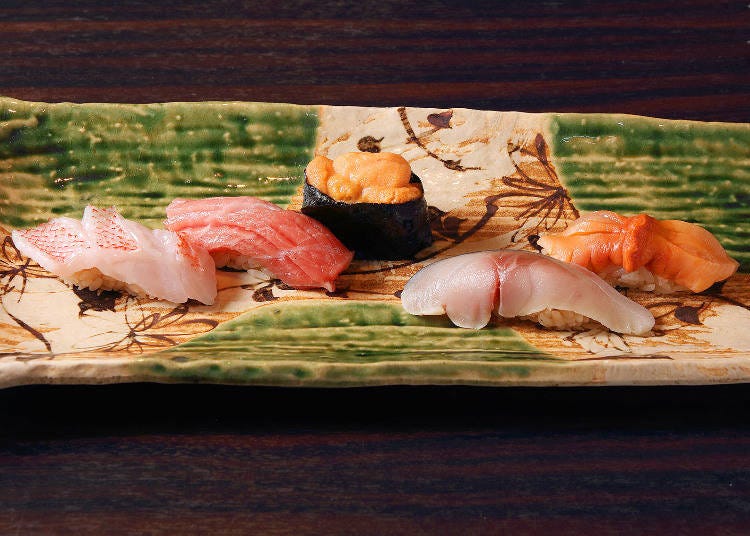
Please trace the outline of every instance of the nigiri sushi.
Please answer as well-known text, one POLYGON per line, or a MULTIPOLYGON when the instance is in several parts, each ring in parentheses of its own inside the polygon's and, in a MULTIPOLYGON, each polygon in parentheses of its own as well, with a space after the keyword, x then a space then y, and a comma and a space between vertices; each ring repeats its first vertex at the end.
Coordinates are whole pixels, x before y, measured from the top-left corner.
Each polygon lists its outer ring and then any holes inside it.
POLYGON ((559 261, 536 253, 512 250, 498 250, 464 254, 432 263, 419 271, 408 281, 401 295, 402 305, 408 313, 416 315, 446 315, 458 327, 479 329, 487 325, 493 312, 504 318, 525 317, 552 328, 567 329, 581 325, 593 320, 616 332, 639 335, 649 332, 655 323, 653 315, 645 308, 622 295, 595 274, 576 265, 559 261))
POLYGON ((208 250, 218 267, 226 266, 240 269, 261 268, 288 285, 298 288, 323 288, 334 291, 336 278, 351 262, 353 255, 323 224, 296 211, 283 209, 273 204, 254 197, 215 197, 195 200, 175 199, 167 208, 166 228, 178 233, 190 242, 208 250))
POLYGON ((580 217, 562 232, 542 235, 537 242, 543 253, 560 260, 577 264, 597 273, 609 282, 615 285, 662 293, 686 290, 701 292, 717 282, 727 279, 738 269, 739 263, 730 258, 718 241, 709 231, 697 225, 677 220, 658 220, 645 214, 630 217, 622 216, 610 211, 598 211, 580 217))
POLYGON ((149 296, 180 303, 192 298, 205 304, 212 304, 217 294, 215 267, 213 261, 207 252, 190 244, 174 232, 162 230, 153 230, 124 218, 113 208, 102 209, 87 205, 81 221, 66 217, 55 218, 32 229, 12 231, 12 239, 21 254, 32 259, 41 266, 67 283, 92 290, 122 290, 138 296, 149 296))

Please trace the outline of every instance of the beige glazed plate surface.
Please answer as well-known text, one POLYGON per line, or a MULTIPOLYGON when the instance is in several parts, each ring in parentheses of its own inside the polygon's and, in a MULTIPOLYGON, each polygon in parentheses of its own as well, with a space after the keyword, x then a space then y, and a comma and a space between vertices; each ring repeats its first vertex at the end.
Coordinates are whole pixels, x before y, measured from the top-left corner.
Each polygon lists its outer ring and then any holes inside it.
POLYGON ((750 378, 750 125, 672 121, 619 115, 531 114, 454 109, 324 107, 229 102, 138 105, 96 104, 42 104, 0 97, 0 383, 1 387, 33 383, 198 382, 299 386, 338 386, 404 384, 564 385, 711 383, 744 382, 750 378), (302 171, 314 154, 336 155, 358 149, 402 153, 422 180, 432 219, 434 244, 409 261, 355 261, 339 280, 337 292, 293 290, 259 272, 218 271, 219 293, 215 305, 176 304, 133 297, 112 291, 98 293, 70 287, 18 253, 8 234, 12 229, 32 226, 60 214, 80 218, 85 205, 116 206, 125 216, 156 228, 162 225, 166 205, 175 197, 253 195, 293 209, 300 207, 302 171), (409 277, 428 262, 461 253, 496 248, 532 249, 528 238, 546 230, 562 229, 579 214, 599 209, 687 220, 708 227, 740 265, 740 273, 702 293, 659 296, 630 291, 626 295, 650 309, 658 323, 648 337, 620 336, 601 329, 562 332, 543 329, 530 321, 497 319, 478 332, 454 327, 446 319, 414 317, 402 310, 398 294, 409 277))

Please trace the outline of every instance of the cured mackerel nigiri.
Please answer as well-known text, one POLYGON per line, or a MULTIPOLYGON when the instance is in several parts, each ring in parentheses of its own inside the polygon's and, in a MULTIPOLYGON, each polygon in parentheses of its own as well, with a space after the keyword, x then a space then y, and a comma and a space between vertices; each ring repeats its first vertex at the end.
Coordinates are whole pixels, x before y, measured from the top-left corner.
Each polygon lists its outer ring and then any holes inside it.
POLYGON ((174 232, 162 230, 152 230, 142 225, 124 218, 113 208, 102 209, 87 205, 81 221, 65 217, 56 218, 31 229, 12 231, 12 239, 19 251, 68 283, 93 290, 122 290, 138 296, 149 296, 180 303, 192 298, 205 304, 212 304, 217 294, 215 267, 209 253, 190 244, 174 232))
POLYGON ((595 272, 614 285, 664 293, 690 289, 694 292, 701 292, 717 282, 727 279, 738 269, 739 263, 730 258, 718 241, 709 231, 697 225, 677 220, 658 220, 645 214, 630 217, 622 216, 610 211, 597 211, 579 218, 562 232, 542 235, 537 242, 543 253, 560 260, 577 264, 595 272))
POLYGON ((407 283, 401 294, 402 304, 406 311, 415 315, 447 315, 452 322, 459 327, 479 329, 487 325, 493 312, 504 318, 526 317, 550 328, 566 329, 583 325, 591 319, 616 332, 639 335, 649 332, 655 323, 654 317, 647 309, 622 295, 595 274, 576 265, 562 262, 536 253, 511 250, 498 250, 465 254, 435 262, 416 273, 407 283))
POLYGON ((260 268, 294 288, 324 288, 330 291, 335 290, 335 279, 351 262, 353 255, 324 225, 312 218, 295 211, 283 209, 273 204, 254 197, 215 197, 202 199, 175 199, 167 208, 166 227, 178 233, 194 244, 207 250, 213 257, 217 267, 225 266, 241 269, 260 268))

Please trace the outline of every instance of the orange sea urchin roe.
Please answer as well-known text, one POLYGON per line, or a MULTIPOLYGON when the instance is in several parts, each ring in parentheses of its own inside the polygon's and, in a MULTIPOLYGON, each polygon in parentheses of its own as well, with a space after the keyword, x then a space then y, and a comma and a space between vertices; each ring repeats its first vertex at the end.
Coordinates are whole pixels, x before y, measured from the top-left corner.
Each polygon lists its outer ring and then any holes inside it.
POLYGON ((333 160, 323 156, 316 156, 308 165, 306 169, 307 182, 322 192, 337 200, 352 203, 379 203, 394 204, 403 203, 417 199, 423 194, 419 183, 410 183, 411 171, 409 164, 402 156, 391 153, 358 153, 354 152, 341 155, 333 160))

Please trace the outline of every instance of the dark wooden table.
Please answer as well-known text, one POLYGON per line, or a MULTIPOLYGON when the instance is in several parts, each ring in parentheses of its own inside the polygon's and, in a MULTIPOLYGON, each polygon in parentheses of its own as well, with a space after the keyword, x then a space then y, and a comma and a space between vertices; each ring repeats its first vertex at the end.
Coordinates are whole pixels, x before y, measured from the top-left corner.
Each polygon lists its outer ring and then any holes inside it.
MULTIPOLYGON (((306 390, 209 386, 119 385, 111 386, 20 387, 0 392, 0 533, 345 533, 683 533, 747 534, 750 529, 750 385, 702 387, 523 389, 407 387, 337 390, 306 390)), ((268 6, 232 1, 107 3, 91 0, 72 10, 65 1, 0 4, 0 94, 31 100, 135 102, 227 99, 368 105, 460 106, 506 110, 623 112, 674 118, 750 122, 750 18, 746 2, 468 2, 425 0, 411 7, 392 0, 353 3, 281 2, 268 6)))

